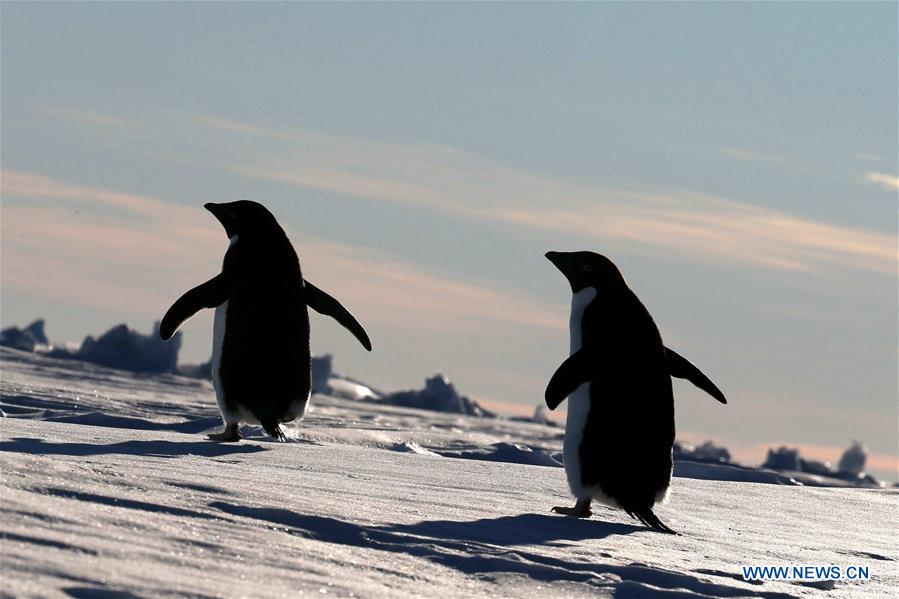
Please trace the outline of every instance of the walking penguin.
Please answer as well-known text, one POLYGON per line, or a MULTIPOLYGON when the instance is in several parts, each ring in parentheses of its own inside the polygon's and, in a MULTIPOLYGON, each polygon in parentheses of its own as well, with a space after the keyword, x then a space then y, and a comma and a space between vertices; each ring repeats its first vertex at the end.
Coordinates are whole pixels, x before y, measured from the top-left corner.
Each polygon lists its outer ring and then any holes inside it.
POLYGON ((579 517, 590 517, 592 500, 625 510, 630 516, 657 530, 677 534, 657 518, 652 508, 667 496, 672 472, 672 450, 675 437, 674 408, 671 376, 687 379, 722 403, 727 403, 723 394, 697 367, 664 345, 655 323, 646 308, 629 288, 617 267, 607 257, 588 251, 575 252, 549 252, 545 255, 567 278, 573 294, 570 319, 570 355, 551 377, 545 392, 546 405, 553 411, 567 396, 569 401, 563 449, 564 466, 570 489, 577 501, 574 507, 553 507, 554 512, 579 517))
POLYGON ((217 401, 224 423, 224 430, 207 438, 218 441, 238 441, 241 437, 240 422, 260 424, 269 435, 280 440, 286 438, 279 424, 302 418, 311 395, 310 327, 307 306, 334 318, 354 335, 367 350, 371 351, 371 343, 363 327, 338 301, 303 278, 298 257, 284 231, 270 212, 258 202, 243 200, 227 203, 208 203, 203 206, 218 219, 230 240, 220 273, 208 281, 186 292, 167 310, 160 327, 160 337, 169 340, 181 324, 203 308, 215 308, 211 370, 217 401))

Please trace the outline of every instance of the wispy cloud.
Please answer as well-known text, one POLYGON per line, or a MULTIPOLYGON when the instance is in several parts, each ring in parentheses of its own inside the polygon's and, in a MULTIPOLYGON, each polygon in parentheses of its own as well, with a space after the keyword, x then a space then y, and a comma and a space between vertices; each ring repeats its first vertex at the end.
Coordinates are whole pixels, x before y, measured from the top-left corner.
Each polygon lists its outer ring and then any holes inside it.
MULTIPOLYGON (((378 201, 410 205, 467 218, 503 223, 517 230, 527 228, 578 236, 588 245, 618 245, 634 251, 661 251, 700 261, 727 261, 774 269, 812 271, 843 267, 893 274, 896 270, 895 236, 886 233, 820 222, 772 209, 705 194, 683 191, 656 193, 610 188, 583 182, 556 179, 493 163, 488 159, 443 146, 405 146, 323 135, 302 130, 274 131, 208 117, 201 120, 205 126, 242 135, 259 136, 278 141, 278 154, 225 167, 249 177, 378 201)), ((773 154, 754 156, 766 160, 787 160, 783 156, 773 154)))
MULTIPOLYGON (((147 196, 73 185, 30 173, 2 171, 2 189, 5 202, 2 222, 4 243, 2 261, 4 285, 49 297, 61 297, 95 308, 99 306, 115 311, 125 304, 142 311, 157 311, 181 292, 218 272, 225 235, 204 211, 147 196), (11 198, 61 200, 39 205, 7 201, 11 198), (112 214, 91 210, 98 207, 113 208, 112 214)), ((490 321, 559 329, 565 327, 564 306, 552 307, 497 289, 433 275, 371 249, 328 242, 305 235, 299 249, 307 275, 319 275, 318 281, 339 295, 365 298, 363 309, 370 318, 392 325, 413 325, 423 330, 464 331, 490 321)))
MULTIPOLYGON (((682 190, 655 192, 605 187, 591 182, 560 179, 517 169, 456 148, 434 144, 397 144, 320 133, 300 128, 272 129, 206 115, 168 115, 164 118, 181 118, 179 128, 196 139, 208 139, 213 132, 219 135, 205 152, 182 156, 183 160, 229 171, 251 179, 275 182, 302 189, 323 191, 379 202, 407 205, 456 217, 503 224, 514 234, 531 230, 577 238, 582 245, 636 253, 673 256, 688 260, 749 265, 768 269, 812 272, 848 268, 894 275, 896 271, 896 236, 883 232, 832 224, 744 202, 682 190), (231 147, 241 147, 240 153, 229 153, 231 147), (253 137, 265 142, 252 144, 253 137)), ((783 153, 722 146, 718 151, 735 159, 792 165, 795 158, 783 153)), ((871 172, 864 180, 890 190, 895 189, 896 176, 871 172)), ((103 115, 54 108, 68 118, 102 122, 103 115)), ((105 194, 110 205, 130 201, 141 207, 140 196, 105 194)), ((153 135, 152 130, 129 121, 128 136, 153 135)), ((20 181, 15 184, 37 186, 39 181, 20 181)), ((157 204, 143 208, 156 211, 157 204)), ((113 127, 117 135, 127 134, 113 127)))
POLYGON ((154 218, 168 218, 184 209, 176 204, 148 196, 130 193, 125 193, 99 188, 62 183, 46 177, 30 173, 11 170, 4 170, 0 179, 0 190, 7 195, 52 198, 73 201, 82 206, 99 206, 126 211, 132 214, 154 218))
POLYGON ((899 176, 877 172, 867 172, 864 176, 864 181, 874 184, 888 191, 894 191, 899 190, 899 176))
POLYGON ((560 330, 567 329, 564 305, 548 306, 499 290, 462 281, 444 278, 424 272, 420 269, 359 248, 319 241, 303 240, 302 256, 311 258, 307 276, 320 272, 339 286, 341 293, 349 297, 365 297, 365 302, 394 313, 406 326, 413 320, 419 328, 431 330, 469 330, 485 321, 497 321, 560 330))

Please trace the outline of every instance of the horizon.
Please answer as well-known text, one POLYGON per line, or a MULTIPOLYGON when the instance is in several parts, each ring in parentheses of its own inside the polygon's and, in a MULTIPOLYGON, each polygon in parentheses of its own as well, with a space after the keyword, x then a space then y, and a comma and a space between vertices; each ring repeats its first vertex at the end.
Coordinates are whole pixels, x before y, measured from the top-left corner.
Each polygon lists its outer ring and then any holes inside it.
MULTIPOLYGON (((288 232, 307 278, 339 299, 367 327, 375 349, 368 355, 338 324, 311 315, 313 354, 334 353, 338 370, 385 389, 416 388, 430 373, 443 372, 462 393, 484 403, 534 410, 553 371, 568 355, 569 286, 542 255, 547 251, 591 249, 612 258, 655 319, 667 344, 695 363, 725 392, 730 404, 722 407, 682 380, 675 383, 678 438, 719 442, 740 459, 763 446, 798 446, 808 458, 835 461, 855 438, 870 448, 869 470, 885 480, 897 481, 897 135, 896 4, 317 5, 19 4, 2 5, 2 174, 2 326, 21 326, 44 316, 51 340, 77 341, 123 322, 145 334, 181 293, 218 273, 228 240, 202 204, 247 198, 265 203, 288 232)), ((211 351, 212 312, 207 310, 184 324, 181 362, 205 362, 211 351)))
MULTIPOLYGON (((831 447, 773 444, 760 443, 753 446, 741 446, 733 447, 720 443, 700 434, 678 431, 677 441, 695 446, 711 440, 717 447, 723 447, 729 451, 734 462, 747 466, 761 467, 766 460, 768 451, 783 448, 797 449, 803 459, 816 459, 824 462, 835 470, 842 454, 853 446, 856 440, 841 451, 831 447)), ((534 406, 486 399, 470 398, 481 406, 503 417, 534 417, 536 409, 546 407, 542 402, 534 406)), ((420 385, 410 385, 396 389, 378 389, 376 385, 368 385, 368 381, 361 380, 349 373, 331 373, 339 378, 343 376, 383 393, 421 390, 429 377, 443 375, 439 372, 424 376, 420 385)), ((544 415, 556 426, 564 428, 567 411, 567 403, 563 402, 555 411, 549 411, 544 415)), ((869 473, 874 474, 887 483, 898 482, 889 478, 890 470, 875 463, 875 467, 865 469, 869 473)), ((72 348, 82 343, 70 341, 55 344, 52 339, 48 339, 50 347, 57 347, 61 345, 72 348)), ((110 329, 125 326, 138 334, 145 334, 124 322, 109 327, 110 329)), ((95 339, 109 330, 90 335, 95 339)), ((460 396, 467 396, 464 390, 456 389, 460 396)), ((184 362, 179 359, 178 365, 197 365, 184 362)), ((315 405, 313 401, 310 413, 314 413, 315 405)), ((195 375, 176 373, 191 378, 195 375)), ((338 357, 328 354, 336 361, 338 357)), ((46 325, 45 319, 39 319, 46 325)), ((314 353, 312 357, 320 357, 314 353)))

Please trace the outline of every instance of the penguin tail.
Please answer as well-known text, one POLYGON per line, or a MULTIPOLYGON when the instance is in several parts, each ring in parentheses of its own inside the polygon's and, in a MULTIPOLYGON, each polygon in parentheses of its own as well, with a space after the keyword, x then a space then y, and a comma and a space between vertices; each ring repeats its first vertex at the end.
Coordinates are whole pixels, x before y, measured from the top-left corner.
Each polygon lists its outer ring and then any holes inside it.
POLYGON ((262 423, 262 425, 267 434, 268 434, 277 441, 284 442, 286 441, 286 436, 282 429, 277 421, 267 421, 262 423))
POLYGON ((664 533, 678 535, 678 533, 666 525, 656 516, 651 508, 647 508, 642 510, 626 510, 629 516, 638 520, 647 526, 664 533))

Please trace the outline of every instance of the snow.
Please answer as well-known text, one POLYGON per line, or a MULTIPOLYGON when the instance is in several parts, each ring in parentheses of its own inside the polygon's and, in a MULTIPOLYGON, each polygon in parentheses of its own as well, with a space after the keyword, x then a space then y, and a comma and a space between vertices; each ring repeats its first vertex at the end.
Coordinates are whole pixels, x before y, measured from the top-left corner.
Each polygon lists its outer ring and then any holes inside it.
POLYGON ((899 584, 897 490, 799 486, 781 474, 729 465, 680 462, 676 478, 669 501, 656 512, 682 536, 665 535, 641 526, 619 510, 596 506, 591 520, 576 520, 549 513, 551 506, 572 504, 558 460, 562 429, 535 423, 434 412, 316 394, 306 421, 291 429, 291 442, 276 443, 251 426, 244 429, 249 438, 235 445, 206 442, 201 433, 220 426, 210 383, 173 375, 138 375, 81 362, 1 349, 0 405, 9 417, 0 420, 2 595, 8 596, 86 597, 353 596, 379 597, 546 596, 785 597, 888 597, 899 584), (744 583, 741 564, 805 564, 870 565, 869 582, 744 583), (774 475, 784 477, 769 484, 745 483, 774 475))

